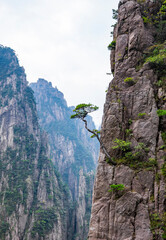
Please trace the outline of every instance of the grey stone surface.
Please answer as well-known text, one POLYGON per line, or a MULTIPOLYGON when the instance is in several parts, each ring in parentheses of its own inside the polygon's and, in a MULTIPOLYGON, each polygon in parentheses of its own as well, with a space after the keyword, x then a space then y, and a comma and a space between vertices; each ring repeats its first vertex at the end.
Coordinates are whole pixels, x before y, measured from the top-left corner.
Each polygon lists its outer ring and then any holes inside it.
POLYGON ((136 69, 144 51, 149 47, 154 44, 154 31, 153 26, 148 26, 144 24, 142 16, 143 5, 152 13, 155 9, 157 2, 153 3, 150 1, 142 1, 142 7, 136 0, 121 0, 119 3, 119 10, 118 21, 114 30, 114 40, 116 40, 116 49, 112 51, 110 59, 111 65, 111 69, 114 73, 114 77, 109 86, 104 107, 104 113, 101 131, 101 138, 111 157, 117 160, 123 160, 121 151, 111 149, 115 145, 114 141, 116 138, 126 140, 131 142, 131 148, 134 149, 139 143, 143 143, 149 150, 142 155, 139 160, 141 162, 157 160, 157 167, 140 167, 134 168, 128 162, 127 166, 119 163, 118 166, 111 166, 106 162, 106 158, 102 152, 100 154, 95 183, 94 188, 92 209, 89 236, 88 240, 143 240, 162 239, 162 231, 153 236, 150 223, 152 214, 157 213, 161 218, 165 208, 165 201, 166 185, 165 180, 161 174, 161 168, 164 162, 165 155, 165 151, 160 148, 164 143, 160 133, 166 131, 166 123, 157 116, 157 108, 166 109, 165 102, 161 100, 165 94, 165 89, 156 88, 157 76, 149 64, 144 64, 141 68, 136 69), (120 194, 108 192, 110 184, 122 184, 127 188, 120 194), (133 78, 134 83, 130 85, 123 81, 128 77, 133 78), (125 130, 130 129, 132 134, 127 136, 125 130), (139 117, 139 113, 144 113, 144 116, 139 117))

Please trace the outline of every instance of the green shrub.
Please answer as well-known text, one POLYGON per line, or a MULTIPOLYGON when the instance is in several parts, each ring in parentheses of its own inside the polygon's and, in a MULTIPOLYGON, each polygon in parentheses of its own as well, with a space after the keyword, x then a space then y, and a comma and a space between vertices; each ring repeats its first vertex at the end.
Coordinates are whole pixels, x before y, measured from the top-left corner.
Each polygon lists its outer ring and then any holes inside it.
POLYGON ((151 49, 150 47, 150 50, 148 54, 151 55, 145 59, 145 63, 150 63, 152 67, 153 68, 159 72, 161 75, 161 72, 165 73, 166 61, 166 52, 165 45, 159 44, 161 45, 157 45, 153 50, 153 52, 151 52, 152 47, 151 49))
POLYGON ((116 47, 116 41, 114 40, 108 45, 108 49, 111 50, 115 49, 116 47))
POLYGON ((163 51, 163 52, 157 55, 151 56, 145 60, 147 61, 145 62, 149 62, 157 65, 159 64, 162 64, 163 66, 164 62, 164 61, 166 57, 165 51, 163 51))
POLYGON ((137 146, 135 146, 135 150, 143 150, 145 152, 149 152, 149 148, 146 147, 144 143, 140 142, 140 144, 139 142, 137 146))
POLYGON ((123 191, 125 188, 126 187, 122 184, 112 184, 111 186, 110 184, 110 189, 107 191, 112 192, 118 193, 116 192, 120 191, 123 191))
POLYGON ((166 116, 166 110, 159 109, 158 111, 157 109, 157 113, 159 117, 164 116, 166 116))
POLYGON ((166 164, 165 162, 162 166, 161 170, 161 174, 165 177, 166 177, 166 164))
POLYGON ((162 87, 163 83, 163 81, 162 80, 158 80, 156 84, 158 87, 162 87))
POLYGON ((133 78, 131 77, 126 77, 128 78, 124 79, 124 82, 129 82, 133 81, 133 78))
POLYGON ((161 135, 164 142, 166 145, 166 132, 162 132, 161 135))
POLYGON ((162 87, 166 92, 166 73, 164 73, 162 77, 161 75, 160 77, 156 84, 158 87, 162 87))
POLYGON ((125 130, 126 136, 131 136, 133 131, 132 129, 127 129, 125 130))
POLYGON ((147 17, 144 16, 142 17, 145 24, 150 23, 151 23, 151 19, 147 17))
POLYGON ((157 165, 157 162, 155 158, 149 158, 149 162, 154 166, 157 165))
POLYGON ((164 1, 159 11, 159 14, 163 16, 165 16, 166 14, 166 1, 164 1))
POLYGON ((163 145, 159 147, 159 150, 164 150, 166 147, 166 145, 163 145))
POLYGON ((145 169, 153 171, 157 163, 155 159, 151 158, 150 158, 147 160, 145 160, 147 156, 148 151, 149 153, 149 148, 146 147, 144 143, 138 143, 136 146, 131 149, 131 145, 128 149, 128 146, 125 151, 123 149, 121 156, 121 158, 115 160, 119 164, 124 164, 132 168, 133 169, 137 170, 141 169, 145 169))
POLYGON ((138 117, 141 118, 147 115, 145 114, 147 113, 138 113, 138 117))
POLYGON ((118 10, 112 9, 112 16, 113 14, 112 18, 115 20, 119 19, 118 18, 118 10))
POLYGON ((134 80, 132 77, 128 77, 124 79, 124 82, 127 83, 127 84, 132 86, 133 85, 137 82, 135 81, 134 80))
POLYGON ((128 141, 124 141, 120 139, 115 138, 117 139, 113 140, 115 141, 113 142, 117 144, 111 148, 114 149, 119 149, 123 151, 126 151, 130 149, 131 144, 132 143, 128 141))
POLYGON ((131 120, 133 119, 129 119, 128 124, 131 125, 133 121, 131 120))

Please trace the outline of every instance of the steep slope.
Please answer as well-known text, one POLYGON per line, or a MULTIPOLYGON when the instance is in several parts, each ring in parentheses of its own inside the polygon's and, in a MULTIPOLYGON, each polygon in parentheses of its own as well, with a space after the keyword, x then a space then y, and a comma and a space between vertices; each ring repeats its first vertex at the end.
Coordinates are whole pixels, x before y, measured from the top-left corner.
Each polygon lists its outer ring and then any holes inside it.
POLYGON ((118 165, 115 166, 110 165, 103 152, 100 152, 99 162, 94 189, 91 220, 89 234, 89 239, 92 240, 102 239, 107 240, 137 240, 166 239, 166 203, 165 199, 166 153, 166 42, 166 1, 161 1, 122 0, 119 2, 118 17, 118 22, 115 27, 114 32, 114 40, 110 46, 112 48, 111 57, 111 68, 115 78, 110 83, 104 108, 104 115, 102 124, 101 139, 112 158, 118 165))
MULTIPOLYGON (((51 157, 58 170, 61 174, 64 181, 68 186, 73 200, 73 210, 70 215, 71 220, 71 228, 76 239, 81 240, 88 238, 87 237, 91 206, 93 184, 94 178, 94 171, 96 167, 96 161, 97 163, 99 144, 95 139, 91 139, 83 124, 80 120, 71 120, 70 117, 72 114, 72 108, 68 107, 63 95, 57 88, 53 88, 52 84, 43 79, 39 79, 36 83, 31 83, 30 85, 33 90, 36 99, 40 125, 48 133, 51 150, 51 157)), ((90 128, 94 129, 95 127, 90 116, 88 119, 88 124, 90 128)))
POLYGON ((17 57, 12 49, 0 46, 0 240, 22 240, 41 239, 58 240, 67 239, 67 213, 65 212, 68 194, 65 189, 60 178, 54 169, 48 156, 46 136, 40 132, 39 126, 37 118, 36 107, 34 97, 31 89, 27 84, 25 73, 23 68, 19 66, 17 57))

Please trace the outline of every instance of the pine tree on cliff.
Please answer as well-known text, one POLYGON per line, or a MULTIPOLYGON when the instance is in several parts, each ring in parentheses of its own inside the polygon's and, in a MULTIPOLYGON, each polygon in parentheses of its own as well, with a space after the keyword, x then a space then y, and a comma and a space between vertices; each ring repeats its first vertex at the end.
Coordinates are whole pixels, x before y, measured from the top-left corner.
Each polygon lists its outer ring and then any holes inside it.
POLYGON ((113 161, 110 156, 102 142, 99 135, 100 135, 100 131, 99 131, 96 129, 94 129, 92 130, 88 128, 87 121, 85 118, 88 114, 97 110, 98 110, 98 107, 94 105, 89 103, 90 104, 83 104, 85 103, 77 105, 73 111, 74 112, 76 113, 72 115, 71 114, 71 119, 73 119, 77 118, 82 120, 85 124, 85 126, 86 130, 93 134, 91 137, 91 138, 96 137, 99 142, 102 149, 109 160, 109 163, 113 164, 111 165, 116 165, 116 162, 113 161))

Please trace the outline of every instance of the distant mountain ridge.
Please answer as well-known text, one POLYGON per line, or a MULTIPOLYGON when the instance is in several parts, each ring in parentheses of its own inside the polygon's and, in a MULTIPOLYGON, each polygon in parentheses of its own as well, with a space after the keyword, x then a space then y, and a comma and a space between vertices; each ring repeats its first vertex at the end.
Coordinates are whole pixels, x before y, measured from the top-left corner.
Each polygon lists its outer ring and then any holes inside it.
MULTIPOLYGON (((36 88, 35 95, 32 89, 28 84, 25 73, 24 68, 19 66, 19 62, 13 50, 6 47, 0 46, 0 240, 83 240, 87 238, 91 207, 93 183, 98 151, 98 145, 93 141, 91 141, 81 122, 76 122, 69 119, 73 109, 68 107, 63 95, 57 88, 53 88, 51 84, 42 79, 38 80, 38 85, 31 84, 36 88), (36 96, 37 102, 37 110, 36 107, 36 96)), ((89 118, 89 123, 93 126, 91 118, 89 118)))
MULTIPOLYGON (((78 165, 83 166, 84 171, 88 172, 95 169, 96 164, 98 155, 98 151, 99 145, 96 139, 90 139, 90 134, 84 129, 84 125, 81 121, 77 120, 71 120, 70 117, 72 113, 73 107, 68 107, 65 99, 62 92, 60 92, 57 88, 53 88, 51 83, 43 79, 39 79, 37 83, 31 83, 30 86, 33 90, 37 105, 39 120, 41 127, 49 134, 49 138, 53 140, 50 142, 52 149, 55 145, 58 149, 58 141, 61 140, 54 141, 55 135, 59 137, 59 136, 63 136, 67 139, 71 141, 77 141, 80 148, 84 147, 82 145, 88 149, 87 156, 84 156, 83 162, 79 161, 78 165)), ((92 118, 88 116, 88 124, 93 130, 95 127, 92 118)), ((61 167, 62 166, 58 165, 58 168, 62 174, 62 171, 61 167)), ((55 162, 55 156, 56 155, 52 156, 55 162)), ((57 165, 60 164, 58 160, 57 165)), ((78 148, 76 145, 75 150, 78 148)), ((57 159, 61 159, 60 156, 57 159)))
MULTIPOLYGON (((47 132, 49 140, 51 156, 52 161, 61 174, 64 181, 69 188, 73 201, 77 203, 74 208, 72 214, 72 223, 71 228, 76 235, 74 239, 81 240, 87 239, 88 227, 89 222, 93 187, 94 174, 98 157, 99 145, 96 139, 91 139, 89 134, 86 130, 83 123, 79 120, 71 120, 70 117, 73 113, 73 107, 68 107, 63 95, 57 88, 53 88, 51 83, 43 79, 39 79, 36 83, 31 83, 30 86, 33 90, 37 105, 40 126, 47 132)), ((96 128, 91 117, 88 117, 88 124, 91 129, 96 128)))
POLYGON ((35 101, 32 90, 28 85, 25 73, 23 68, 19 66, 18 60, 13 50, 6 47, 0 46, 0 240, 42 240, 46 239, 55 240, 69 239, 67 229, 68 219, 69 193, 65 188, 60 176, 54 168, 49 158, 47 139, 44 133, 40 130, 38 120, 35 101))

